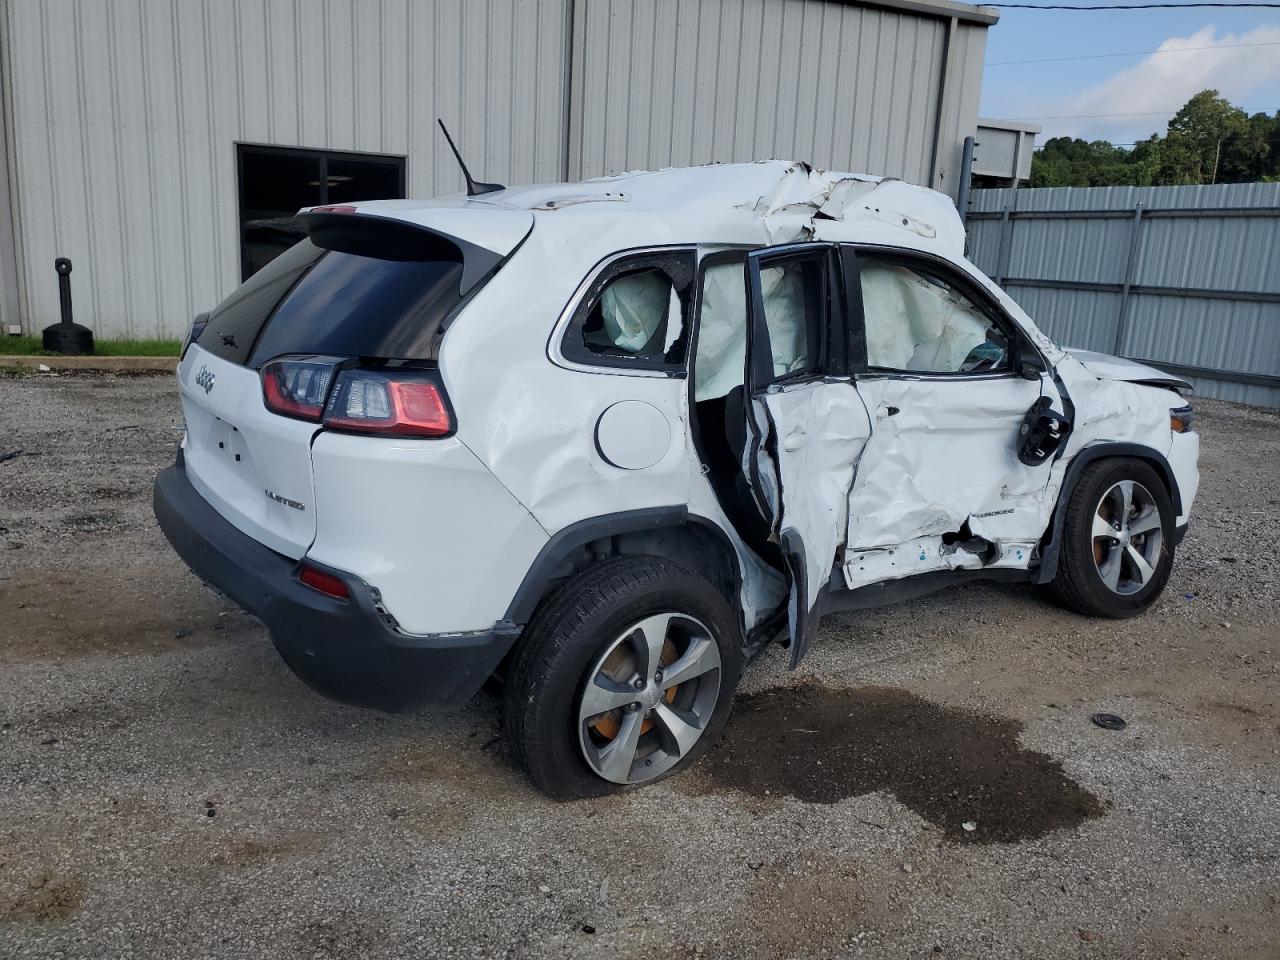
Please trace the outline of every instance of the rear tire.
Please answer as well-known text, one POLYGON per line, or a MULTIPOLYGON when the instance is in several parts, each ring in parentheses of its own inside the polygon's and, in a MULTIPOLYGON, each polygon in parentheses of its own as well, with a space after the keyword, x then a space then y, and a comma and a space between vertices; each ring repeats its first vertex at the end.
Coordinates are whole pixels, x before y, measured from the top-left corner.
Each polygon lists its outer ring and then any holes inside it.
POLYGON ((511 661, 504 690, 505 730, 513 757, 540 790, 557 800, 597 796, 654 782, 689 766, 712 745, 724 728, 741 668, 742 644, 737 619, 722 595, 708 581, 662 558, 644 556, 608 559, 569 581, 544 602, 527 627, 511 661), (616 708, 589 716, 592 707, 616 704, 616 708))
POLYGON ((1071 492, 1066 511, 1058 568, 1049 589, 1061 605, 1087 616, 1121 619, 1143 613, 1161 595, 1170 575, 1174 552, 1172 540, 1175 520, 1172 504, 1163 477, 1149 464, 1138 459, 1118 458, 1095 461, 1086 467, 1071 492))

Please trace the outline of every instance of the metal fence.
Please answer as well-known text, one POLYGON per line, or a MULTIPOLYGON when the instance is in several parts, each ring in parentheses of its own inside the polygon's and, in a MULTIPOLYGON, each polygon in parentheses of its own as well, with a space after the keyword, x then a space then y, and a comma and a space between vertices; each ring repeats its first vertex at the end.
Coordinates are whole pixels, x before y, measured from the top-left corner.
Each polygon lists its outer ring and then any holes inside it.
POLYGON ((1047 334, 1064 346, 1095 350, 1149 362, 1190 379, 1200 395, 1280 408, 1280 183, 1202 186, 974 190, 967 216, 970 259, 1008 291, 1047 334))

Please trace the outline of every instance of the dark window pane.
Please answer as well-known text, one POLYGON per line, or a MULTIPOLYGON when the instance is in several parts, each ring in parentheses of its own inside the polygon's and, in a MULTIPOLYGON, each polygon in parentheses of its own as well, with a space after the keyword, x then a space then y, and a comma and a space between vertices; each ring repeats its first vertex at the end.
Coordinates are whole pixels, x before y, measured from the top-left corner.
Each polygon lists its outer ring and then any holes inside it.
POLYGON ((403 158, 354 156, 317 151, 241 146, 240 218, 242 249, 242 279, 247 279, 304 237, 293 215, 301 208, 323 204, 403 197, 403 158))
POLYGON ((400 183, 400 165, 394 162, 371 160, 360 160, 330 157, 327 166, 327 179, 328 193, 326 203, 335 204, 366 200, 399 198, 402 194, 400 183))
POLYGON ((242 159, 244 183, 241 198, 242 214, 248 219, 290 216, 302 207, 319 204, 322 196, 319 180, 320 160, 318 155, 301 156, 271 152, 256 152, 245 148, 242 159))

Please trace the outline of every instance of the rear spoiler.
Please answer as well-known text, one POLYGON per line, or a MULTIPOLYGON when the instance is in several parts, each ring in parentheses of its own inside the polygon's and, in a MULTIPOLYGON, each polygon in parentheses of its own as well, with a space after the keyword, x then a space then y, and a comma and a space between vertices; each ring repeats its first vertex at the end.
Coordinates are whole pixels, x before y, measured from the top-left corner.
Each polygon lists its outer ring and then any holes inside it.
POLYGON ((297 220, 313 244, 324 249, 376 259, 395 261, 453 260, 464 266, 458 292, 464 296, 502 263, 505 257, 485 248, 453 236, 404 220, 352 212, 337 212, 332 209, 324 212, 307 212, 298 215, 297 220))

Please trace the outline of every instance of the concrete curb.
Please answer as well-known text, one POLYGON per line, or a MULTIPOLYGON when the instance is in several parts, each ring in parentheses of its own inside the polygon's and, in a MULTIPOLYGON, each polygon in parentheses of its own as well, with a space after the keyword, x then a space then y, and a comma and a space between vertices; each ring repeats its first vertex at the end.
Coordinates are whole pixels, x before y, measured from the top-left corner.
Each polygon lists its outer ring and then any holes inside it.
POLYGON ((122 372, 131 371, 174 373, 179 361, 177 357, 119 356, 62 356, 0 355, 0 367, 19 367, 37 370, 43 365, 54 371, 64 372, 69 371, 122 372))

